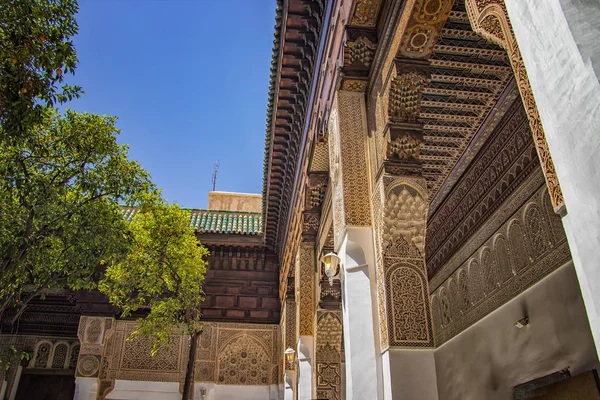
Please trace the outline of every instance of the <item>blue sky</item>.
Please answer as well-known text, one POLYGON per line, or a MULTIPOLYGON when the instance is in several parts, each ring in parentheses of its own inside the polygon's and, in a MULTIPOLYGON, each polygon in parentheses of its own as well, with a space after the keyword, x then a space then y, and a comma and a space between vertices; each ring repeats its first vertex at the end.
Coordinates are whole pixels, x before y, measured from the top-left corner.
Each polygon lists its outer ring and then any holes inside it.
POLYGON ((118 127, 122 130, 120 142, 130 144, 130 156, 151 172, 154 182, 163 190, 166 198, 185 207, 202 208, 206 206, 215 160, 220 162, 217 190, 260 193, 262 189, 262 170, 267 100, 276 4, 274 0, 80 0, 79 33, 75 40, 80 63, 71 82, 81 85, 86 93, 83 97, 69 104, 70 109, 119 116, 118 127))

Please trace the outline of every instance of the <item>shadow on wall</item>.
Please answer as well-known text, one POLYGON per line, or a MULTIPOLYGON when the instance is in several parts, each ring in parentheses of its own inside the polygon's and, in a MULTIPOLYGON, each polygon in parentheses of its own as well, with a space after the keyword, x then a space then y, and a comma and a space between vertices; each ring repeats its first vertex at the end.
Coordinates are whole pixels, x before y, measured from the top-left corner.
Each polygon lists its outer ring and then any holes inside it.
POLYGON ((515 386, 569 367, 572 375, 600 367, 573 264, 569 262, 532 287, 473 325, 437 349, 435 355, 439 400, 512 399, 515 386), (525 316, 529 317, 529 324, 519 329, 514 324, 525 316))

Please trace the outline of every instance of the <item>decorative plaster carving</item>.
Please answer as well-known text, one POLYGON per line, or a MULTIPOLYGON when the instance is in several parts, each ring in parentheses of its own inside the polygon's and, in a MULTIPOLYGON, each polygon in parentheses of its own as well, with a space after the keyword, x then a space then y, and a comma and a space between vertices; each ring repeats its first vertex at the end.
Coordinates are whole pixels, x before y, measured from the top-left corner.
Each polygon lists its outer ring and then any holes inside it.
POLYGON ((518 187, 538 164, 533 147, 525 113, 520 103, 516 100, 495 130, 448 197, 444 200, 429 220, 427 243, 427 265, 430 277, 434 276, 441 267, 452 255, 487 219, 502 203, 504 199, 518 187))
MULTIPOLYGON (((380 180, 384 187, 382 191, 385 199, 385 208, 380 223, 375 223, 376 244, 377 252, 378 294, 381 343, 382 352, 390 346, 433 346, 433 338, 430 306, 428 299, 428 288, 424 257, 425 238, 427 215, 427 192, 423 178, 402 176, 383 175, 380 180)), ((374 213, 381 215, 379 202, 376 192, 373 198, 374 213)))
MULTIPOLYGON (((49 372, 61 370, 73 370, 76 368, 79 349, 80 344, 76 337, 54 337, 48 336, 4 334, 0 336, 0 360, 9 360, 12 356, 13 352, 13 348, 19 351, 25 351, 31 353, 32 357, 26 368, 29 369, 45 369, 49 372)), ((4 373, 2 380, 7 382, 6 392, 11 393, 13 384, 16 376, 18 363, 12 363, 4 373)))
POLYGON ((325 135, 322 140, 317 141, 315 144, 315 149, 311 160, 310 169, 311 172, 329 172, 329 166, 328 143, 327 136, 325 135))
POLYGON ((317 397, 320 399, 341 400, 341 381, 342 339, 343 333, 341 316, 339 312, 320 310, 317 314, 317 328, 315 349, 316 371, 316 383, 317 397))
POLYGON ((540 160, 555 212, 562 212, 564 205, 564 201, 554 166, 547 144, 544 131, 525 67, 503 0, 466 0, 466 7, 473 30, 487 39, 497 44, 507 51, 515 77, 529 121, 537 153, 540 160))
POLYGON ((373 192, 372 201, 374 220, 374 231, 376 262, 377 299, 379 328, 380 348, 382 352, 389 347, 388 332, 387 326, 388 322, 386 307, 385 274, 385 267, 383 259, 383 246, 382 241, 384 229, 382 214, 383 216, 382 198, 384 197, 383 188, 383 181, 381 178, 376 185, 373 192))
POLYGON ((79 360, 77 369, 78 375, 85 377, 90 377, 97 376, 100 367, 100 363, 99 356, 91 355, 84 355, 79 360))
POLYGON ((388 301, 391 316, 389 329, 392 334, 390 340, 390 345, 400 345, 404 346, 411 345, 430 345, 430 320, 426 297, 425 278, 419 274, 418 269, 409 264, 402 263, 388 269, 387 283, 386 288, 389 292, 388 301))
MULTIPOLYGON (((482 243, 463 263, 461 267, 437 287, 431 296, 431 302, 435 315, 441 301, 443 315, 436 317, 435 325, 436 345, 439 346, 542 279, 547 275, 570 260, 570 254, 564 231, 557 235, 554 227, 560 223, 560 217, 554 213, 545 186, 540 187, 540 179, 537 187, 524 204, 517 199, 518 209, 514 214, 510 210, 510 200, 506 202, 498 212, 500 218, 504 218, 504 222, 494 233, 482 228, 468 242, 482 243), (444 293, 464 299, 455 303, 450 301, 444 314, 444 293), (458 286, 452 284, 457 278, 459 282, 458 286)), ((518 192, 510 197, 519 197, 518 192)))
POLYGON ((279 360, 278 331, 277 326, 271 325, 219 323, 205 323, 199 339, 195 362, 195 380, 202 382, 214 382, 218 384, 239 385, 267 385, 279 383, 279 360))
POLYGON ((296 287, 298 291, 297 296, 299 307, 299 335, 306 335, 310 336, 314 335, 314 313, 315 309, 314 304, 315 283, 314 285, 315 273, 315 264, 314 243, 310 242, 305 242, 300 245, 296 263, 296 280, 297 278, 296 287))
POLYGON ((243 333, 233 337, 220 349, 217 361, 218 375, 217 384, 232 385, 267 385, 271 382, 270 368, 265 368, 270 362, 269 349, 265 349, 260 341, 256 338, 247 334, 243 333))
MULTIPOLYGON (((285 336, 284 345, 285 349, 291 348, 294 349, 296 348, 297 338, 297 318, 296 301, 288 299, 285 303, 285 311, 283 324, 285 328, 284 332, 285 336)), ((287 370, 295 370, 295 363, 286 363, 285 368, 287 370)))
POLYGON ((422 141, 415 137, 409 136, 401 136, 403 137, 398 137, 390 141, 388 145, 387 158, 394 160, 411 160, 419 158, 422 141))
POLYGON ((343 202, 345 218, 345 224, 349 226, 370 226, 371 220, 369 197, 369 187, 367 175, 366 144, 365 106, 363 94, 345 91, 338 91, 340 160, 343 170, 342 178, 343 182, 343 202))

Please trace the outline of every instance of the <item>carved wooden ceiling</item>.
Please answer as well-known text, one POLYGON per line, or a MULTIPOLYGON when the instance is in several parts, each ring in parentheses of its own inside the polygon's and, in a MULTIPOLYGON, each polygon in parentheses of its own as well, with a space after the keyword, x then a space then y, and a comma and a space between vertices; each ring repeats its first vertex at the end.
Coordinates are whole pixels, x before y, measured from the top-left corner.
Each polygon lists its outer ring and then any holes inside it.
POLYGON ((432 75, 431 83, 425 88, 420 118, 425 123, 424 142, 420 158, 424 161, 423 170, 428 184, 433 209, 447 195, 456 177, 449 176, 457 163, 465 153, 476 134, 482 127, 488 115, 500 98, 512 77, 512 70, 505 51, 499 47, 487 41, 472 31, 463 0, 457 0, 430 58, 432 75))
POLYGON ((265 175, 263 191, 263 208, 265 224, 265 239, 268 247, 280 249, 287 227, 287 218, 290 212, 294 181, 303 138, 306 114, 309 107, 309 98, 319 43, 319 39, 325 12, 325 0, 290 0, 285 2, 279 1, 271 74, 271 83, 267 122, 267 134, 265 146, 265 175))

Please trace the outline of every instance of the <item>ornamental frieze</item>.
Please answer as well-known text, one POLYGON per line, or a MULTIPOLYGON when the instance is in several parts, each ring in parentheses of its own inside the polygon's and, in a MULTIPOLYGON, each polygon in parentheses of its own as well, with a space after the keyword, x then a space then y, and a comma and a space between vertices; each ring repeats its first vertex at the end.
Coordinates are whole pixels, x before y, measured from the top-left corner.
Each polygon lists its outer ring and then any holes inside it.
POLYGON ((377 18, 381 4, 381 0, 355 0, 354 3, 350 19, 350 25, 358 27, 368 27, 372 28, 376 26, 377 22, 377 18))
POLYGON ((431 54, 439 36, 442 27, 446 21, 454 4, 454 0, 415 0, 406 27, 403 33, 399 49, 397 55, 402 57, 422 59, 428 58, 431 54))
POLYGON ((435 325, 436 345, 441 345, 521 293, 570 260, 571 257, 563 228, 559 217, 553 210, 548 192, 538 169, 518 191, 514 193, 490 219, 489 223, 475 234, 447 266, 449 271, 454 270, 445 280, 432 282, 436 286, 431 295, 431 302, 435 325))
POLYGON ((341 370, 343 358, 343 329, 341 312, 337 311, 318 310, 317 315, 317 327, 315 349, 315 353, 316 369, 315 367, 317 397, 320 399, 337 400, 341 400, 342 371, 341 370))
POLYGON ((503 48, 507 51, 524 107, 527 113, 534 144, 543 169, 546 182, 555 212, 559 213, 564 212, 564 201, 552 159, 547 144, 544 131, 523 60, 509 19, 504 0, 466 0, 465 3, 469 18, 475 32, 503 48))

